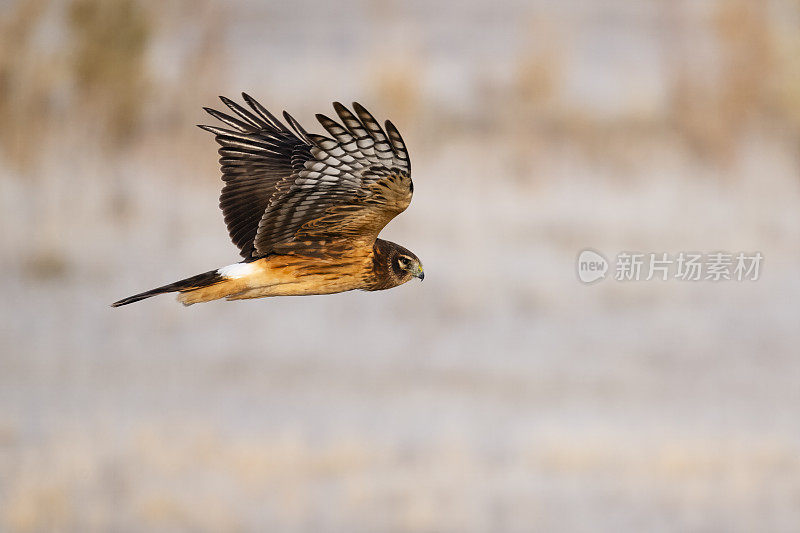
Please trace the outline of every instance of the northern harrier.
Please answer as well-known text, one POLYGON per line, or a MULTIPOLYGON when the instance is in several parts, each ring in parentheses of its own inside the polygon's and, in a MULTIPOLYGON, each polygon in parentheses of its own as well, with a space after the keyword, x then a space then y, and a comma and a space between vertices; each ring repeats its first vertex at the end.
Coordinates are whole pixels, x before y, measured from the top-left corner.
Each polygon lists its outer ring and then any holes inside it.
POLYGON ((413 191, 408 153, 400 134, 391 122, 385 121, 385 131, 366 109, 354 102, 352 112, 338 102, 333 104, 340 123, 319 113, 316 117, 331 137, 307 133, 290 114, 282 113, 291 130, 248 94, 242 95, 250 110, 222 96, 221 100, 237 117, 205 107, 207 112, 229 127, 199 126, 216 135, 224 184, 219 202, 233 243, 239 248, 244 261, 125 298, 111 305, 118 307, 162 293, 179 292, 178 299, 186 305, 224 298, 230 300, 289 295, 329 294, 358 289, 370 291, 393 288, 415 278, 424 279, 423 267, 416 255, 399 245, 376 237, 385 225, 409 206, 413 191))

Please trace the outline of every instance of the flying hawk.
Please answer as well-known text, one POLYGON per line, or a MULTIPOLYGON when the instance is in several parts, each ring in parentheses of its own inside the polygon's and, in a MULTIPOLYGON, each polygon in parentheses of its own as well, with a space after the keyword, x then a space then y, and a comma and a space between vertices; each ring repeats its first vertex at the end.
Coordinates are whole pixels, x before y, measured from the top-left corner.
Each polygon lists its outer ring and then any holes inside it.
POLYGON ((289 113, 283 112, 288 127, 249 95, 242 93, 248 109, 224 97, 219 97, 236 117, 205 107, 206 111, 228 127, 198 126, 216 135, 224 184, 219 202, 231 238, 244 259, 233 264, 125 298, 112 304, 115 308, 163 293, 178 292, 178 300, 186 305, 224 298, 231 300, 273 296, 329 294, 358 289, 370 291, 393 288, 415 278, 424 279, 422 264, 415 254, 399 245, 377 237, 385 225, 409 206, 413 192, 408 151, 396 127, 387 120, 384 129, 364 107, 354 102, 352 111, 336 101, 333 105, 340 122, 321 114, 315 115, 330 137, 308 133, 289 113))

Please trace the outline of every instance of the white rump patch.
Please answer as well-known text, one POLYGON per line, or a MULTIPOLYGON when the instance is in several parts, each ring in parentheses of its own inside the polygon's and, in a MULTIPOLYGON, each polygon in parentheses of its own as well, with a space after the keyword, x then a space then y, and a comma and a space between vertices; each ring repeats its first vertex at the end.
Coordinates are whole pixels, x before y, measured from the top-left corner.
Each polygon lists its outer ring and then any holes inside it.
POLYGON ((230 279, 235 279, 245 277, 254 271, 253 263, 237 263, 223 267, 217 270, 218 273, 223 276, 230 279))

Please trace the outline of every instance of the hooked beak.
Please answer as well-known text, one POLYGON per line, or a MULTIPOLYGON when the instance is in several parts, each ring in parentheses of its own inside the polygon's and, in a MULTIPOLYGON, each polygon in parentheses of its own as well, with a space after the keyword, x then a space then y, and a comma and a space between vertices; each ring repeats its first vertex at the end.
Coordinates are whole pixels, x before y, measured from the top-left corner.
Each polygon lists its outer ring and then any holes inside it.
POLYGON ((420 265, 414 275, 414 277, 418 278, 421 281, 423 281, 425 276, 424 272, 421 266, 420 265))

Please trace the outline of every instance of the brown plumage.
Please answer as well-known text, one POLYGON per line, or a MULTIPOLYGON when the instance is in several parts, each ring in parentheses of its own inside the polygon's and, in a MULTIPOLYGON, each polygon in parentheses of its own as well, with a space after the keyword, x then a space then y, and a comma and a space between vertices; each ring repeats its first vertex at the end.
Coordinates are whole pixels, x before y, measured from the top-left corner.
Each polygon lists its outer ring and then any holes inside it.
POLYGON ((283 114, 289 128, 247 94, 242 93, 248 109, 224 97, 220 98, 236 117, 206 107, 206 111, 228 127, 199 126, 213 133, 218 144, 224 183, 219 203, 232 241, 239 249, 244 261, 122 299, 112 305, 118 307, 162 293, 179 292, 178 300, 186 305, 223 298, 231 300, 271 296, 328 294, 358 289, 370 291, 388 289, 424 275, 420 261, 412 252, 394 243, 376 238, 385 225, 409 206, 413 192, 408 151, 397 129, 387 120, 384 129, 365 108, 354 102, 352 112, 338 102, 333 104, 340 123, 322 114, 316 117, 330 136, 307 133, 288 112, 283 114))

